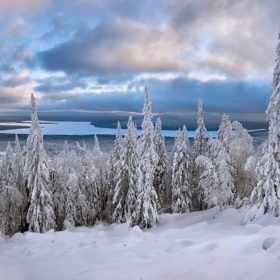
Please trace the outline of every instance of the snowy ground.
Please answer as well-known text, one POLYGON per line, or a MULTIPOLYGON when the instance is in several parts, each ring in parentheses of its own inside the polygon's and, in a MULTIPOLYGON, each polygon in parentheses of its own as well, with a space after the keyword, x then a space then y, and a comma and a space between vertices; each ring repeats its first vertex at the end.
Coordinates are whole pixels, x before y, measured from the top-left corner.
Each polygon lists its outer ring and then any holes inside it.
POLYGON ((143 231, 136 227, 129 229, 126 224, 116 225, 109 225, 101 223, 91 228, 80 227, 60 232, 51 231, 45 234, 38 234, 28 232, 24 234, 18 233, 11 238, 6 240, 3 236, 0 241, 0 279, 24 279, 28 280, 39 279, 84 279, 112 279, 116 280, 133 279, 159 279, 163 280, 184 279, 280 279, 280 219, 269 216, 264 217, 259 223, 241 226, 240 222, 245 214, 246 210, 229 208, 220 213, 217 207, 206 211, 183 214, 164 214, 160 216, 160 222, 157 227, 143 231))

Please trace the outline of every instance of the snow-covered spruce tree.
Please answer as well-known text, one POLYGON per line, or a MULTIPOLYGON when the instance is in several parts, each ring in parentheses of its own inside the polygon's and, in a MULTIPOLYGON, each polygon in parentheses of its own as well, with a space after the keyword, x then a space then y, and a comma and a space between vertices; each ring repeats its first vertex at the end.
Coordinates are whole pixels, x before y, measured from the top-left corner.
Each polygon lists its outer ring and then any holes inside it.
POLYGON ((199 156, 196 160, 196 164, 201 167, 202 171, 200 178, 199 185, 204 191, 204 200, 208 207, 211 207, 215 205, 219 205, 221 209, 231 203, 233 198, 234 181, 231 173, 230 158, 222 144, 220 140, 216 139, 212 139, 207 142, 207 156, 199 156))
POLYGON ((65 183, 67 180, 69 174, 68 173, 69 166, 67 160, 69 154, 69 150, 68 145, 66 140, 64 143, 64 148, 54 160, 52 164, 52 169, 50 172, 51 176, 50 176, 52 187, 52 192, 54 204, 54 208, 56 219, 57 230, 62 230, 64 226, 65 215, 65 195, 64 191, 65 187, 65 183))
POLYGON ((0 229, 4 234, 8 235, 12 235, 17 232, 21 230, 21 208, 23 199, 22 195, 17 188, 15 182, 15 178, 13 170, 14 159, 13 155, 13 151, 11 146, 9 142, 8 143, 2 163, 1 174, 2 172, 2 178, 0 188, 0 229))
MULTIPOLYGON (((205 155, 206 145, 206 141, 205 134, 206 130, 203 117, 204 113, 202 107, 202 101, 200 98, 198 101, 198 111, 197 128, 195 132, 193 145, 193 149, 194 159, 201 155, 205 155)), ((203 209, 203 190, 199 188, 198 189, 198 184, 201 173, 200 167, 197 165, 193 164, 193 184, 195 187, 195 191, 193 197, 192 196, 193 201, 193 205, 195 209, 197 208, 201 210, 203 209)))
POLYGON ((1 171, 2 175, 2 185, 11 186, 15 186, 15 181, 14 168, 13 170, 14 163, 13 150, 10 144, 10 142, 9 141, 5 150, 5 154, 3 159, 1 171))
POLYGON ((252 192, 251 199, 255 205, 248 212, 244 220, 244 224, 249 220, 256 220, 260 218, 266 213, 270 213, 278 217, 280 213, 280 136, 279 138, 280 132, 279 130, 280 126, 280 31, 277 39, 279 40, 276 51, 277 56, 273 76, 273 84, 272 82, 273 91, 267 111, 268 116, 270 120, 269 128, 269 132, 266 149, 257 165, 256 172, 257 170, 258 180, 257 185, 252 192))
POLYGON ((205 132, 208 130, 206 130, 203 117, 204 113, 202 107, 202 101, 200 98, 198 101, 198 111, 197 128, 195 132, 193 146, 193 151, 195 158, 199 156, 200 155, 204 155, 205 153, 206 143, 205 132))
POLYGON ((101 151, 99 145, 98 137, 95 134, 94 139, 94 146, 93 150, 91 154, 93 159, 94 165, 94 169, 92 172, 93 177, 89 180, 96 183, 96 187, 92 186, 92 190, 97 189, 95 203, 97 212, 96 213, 96 219, 100 220, 104 220, 106 221, 110 220, 110 213, 106 211, 110 208, 108 206, 111 202, 108 197, 109 191, 109 172, 110 168, 109 163, 109 156, 101 151))
POLYGON ((113 211, 114 211, 113 206, 113 200, 115 189, 115 187, 117 183, 117 178, 116 180, 117 174, 117 163, 118 163, 120 159, 120 155, 123 148, 123 141, 120 122, 118 120, 117 126, 117 130, 116 137, 114 141, 114 147, 110 154, 109 163, 110 168, 108 180, 108 198, 107 211, 109 215, 109 220, 111 220, 113 211))
MULTIPOLYGON (((79 199, 77 200, 78 204, 78 215, 77 213, 78 221, 78 225, 83 225, 90 226, 94 224, 99 212, 100 200, 100 196, 98 188, 99 180, 99 171, 95 166, 95 162, 91 151, 89 151, 84 142, 82 148, 77 142, 77 155, 78 165, 74 169, 79 179, 79 199)), ((97 138, 97 146, 98 154, 101 153, 99 149, 98 140, 97 138)))
POLYGON ((159 203, 163 206, 166 202, 166 198, 167 172, 168 172, 167 168, 168 166, 167 161, 167 157, 165 145, 165 139, 161 131, 162 127, 161 120, 159 117, 156 122, 155 131, 156 129, 156 134, 154 137, 155 150, 158 156, 158 163, 156 164, 154 178, 154 187, 158 195, 159 201, 159 203))
POLYGON ((21 220, 22 222, 20 209, 21 209, 23 198, 22 194, 19 191, 15 186, 3 185, 0 189, 0 230, 3 234, 8 235, 12 235, 22 230, 21 222, 21 220))
POLYGON ((130 220, 136 198, 135 194, 137 186, 137 169, 139 161, 138 162, 137 145, 137 131, 130 115, 127 126, 128 127, 123 143, 119 159, 116 163, 116 184, 114 189, 113 204, 113 208, 112 221, 117 223, 126 222, 130 220))
POLYGON ((29 206, 27 216, 27 221, 30 231, 37 232, 45 232, 56 227, 52 196, 49 190, 49 171, 47 155, 44 149, 43 142, 43 137, 37 115, 37 111, 35 99, 33 94, 31 94, 31 121, 30 134, 27 139, 26 148, 26 156, 24 172, 24 176, 26 177, 27 185, 29 192, 29 206))
POLYGON ((15 135, 14 159, 13 170, 13 171, 15 179, 15 185, 22 195, 22 203, 20 207, 21 217, 21 226, 20 230, 22 231, 26 231, 27 230, 26 219, 28 208, 28 195, 26 187, 23 181, 24 164, 24 160, 19 140, 17 135, 15 135))
POLYGON ((155 167, 158 161, 158 157, 156 153, 154 144, 153 139, 153 134, 152 111, 151 102, 149 96, 147 88, 145 88, 145 99, 143 111, 144 117, 143 121, 141 126, 143 130, 143 132, 139 140, 139 164, 137 172, 138 176, 137 190, 135 207, 131 219, 131 226, 139 225, 142 228, 148 228, 153 226, 157 223, 158 219, 158 210, 159 206, 158 199, 156 192, 153 186, 154 174, 155 167))
POLYGON ((13 170, 15 178, 15 183, 17 187, 26 199, 27 201, 27 191, 23 184, 23 180, 24 164, 24 158, 23 158, 19 140, 17 135, 15 135, 15 140, 14 155, 14 159, 13 170))
POLYGON ((166 182, 166 205, 168 205, 166 209, 165 207, 165 211, 170 211, 171 213, 172 197, 172 183, 171 185, 172 179, 172 165, 174 157, 174 153, 175 155, 177 145, 178 137, 181 133, 181 130, 180 127, 176 133, 176 136, 170 153, 168 157, 167 177, 166 182))
POLYGON ((191 162, 191 153, 189 149, 189 142, 187 134, 186 126, 183 126, 183 130, 178 133, 178 138, 177 138, 175 150, 171 170, 172 168, 172 179, 171 183, 172 191, 172 204, 171 209, 173 213, 184 213, 189 212, 192 207, 191 198, 192 195, 190 183, 191 179, 191 175, 189 171, 191 162))
POLYGON ((223 114, 221 123, 217 132, 217 139, 221 141, 226 150, 226 152, 229 152, 229 146, 232 139, 232 125, 228 115, 224 114, 223 114))
POLYGON ((253 179, 251 175, 252 173, 246 172, 245 165, 249 157, 254 156, 254 151, 252 143, 254 141, 245 128, 243 128, 242 124, 235 120, 232 124, 232 135, 231 140, 229 143, 229 149, 228 153, 230 157, 231 161, 231 165, 233 168, 233 172, 232 174, 234 179, 235 191, 235 198, 240 198, 241 200, 246 197, 250 196, 252 191, 255 186, 255 180, 251 180, 253 179))
POLYGON ((53 194, 55 214, 56 214, 57 229, 61 230, 70 226, 74 226, 87 225, 88 213, 90 210, 86 202, 85 195, 81 190, 80 186, 85 187, 84 181, 81 183, 82 174, 81 174, 84 169, 83 164, 79 161, 75 150, 69 152, 67 141, 65 141, 64 149, 55 159, 53 163, 53 169, 51 179, 53 186, 53 194))
POLYGON ((69 226, 69 222, 71 226, 77 226, 80 222, 78 218, 79 203, 77 203, 81 197, 82 196, 79 185, 79 180, 77 175, 75 171, 72 167, 68 167, 67 169, 68 175, 65 184, 64 192, 65 196, 64 195, 65 200, 64 204, 65 206, 65 210, 64 227, 65 227, 69 226))

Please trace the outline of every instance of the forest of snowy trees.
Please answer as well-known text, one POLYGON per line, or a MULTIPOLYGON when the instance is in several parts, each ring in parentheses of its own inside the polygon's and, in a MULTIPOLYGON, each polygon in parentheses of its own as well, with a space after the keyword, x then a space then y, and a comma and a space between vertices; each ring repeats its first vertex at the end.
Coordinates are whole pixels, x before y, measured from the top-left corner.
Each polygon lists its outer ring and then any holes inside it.
POLYGON ((147 88, 146 87, 143 112, 142 133, 139 138, 132 117, 128 118, 126 135, 122 136, 119 122, 113 150, 108 154, 100 150, 97 136, 94 136, 94 148, 90 151, 85 144, 77 143, 75 150, 69 150, 66 140, 63 150, 53 161, 49 161, 43 143, 43 136, 38 119, 35 98, 31 94, 31 122, 30 133, 23 151, 16 135, 14 148, 8 143, 1 166, 0 199, 0 231, 6 235, 27 231, 38 232, 45 232, 51 229, 60 230, 81 225, 92 226, 97 221, 105 221, 109 223, 128 223, 131 227, 137 225, 142 228, 152 227, 158 223, 158 215, 163 212, 180 213, 203 210, 218 205, 222 211, 228 204, 237 207, 247 206, 249 210, 243 222, 258 219, 267 212, 278 216, 280 211, 280 158, 279 154, 280 148, 280 42, 277 47, 277 58, 273 78, 273 92, 267 112, 270 119, 269 134, 268 139, 257 149, 253 149, 252 138, 239 121, 231 122, 226 114, 223 115, 216 137, 205 138, 206 129, 204 124, 202 100, 198 99, 198 109, 197 126, 192 146, 189 140, 186 126, 178 130, 171 153, 167 154, 165 147, 165 140, 161 132, 162 125, 160 118, 156 120, 155 129, 152 120, 152 107, 147 88))

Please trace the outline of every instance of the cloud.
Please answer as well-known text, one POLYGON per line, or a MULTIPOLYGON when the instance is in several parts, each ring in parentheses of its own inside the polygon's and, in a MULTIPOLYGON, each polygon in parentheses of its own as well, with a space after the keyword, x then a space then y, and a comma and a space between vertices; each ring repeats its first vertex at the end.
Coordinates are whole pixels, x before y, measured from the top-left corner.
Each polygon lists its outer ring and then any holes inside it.
POLYGON ((6 13, 12 14, 19 14, 32 15, 41 12, 49 6, 51 1, 47 0, 27 0, 23 1, 19 0, 1 0, 0 3, 0 14, 8 14, 6 13))
POLYGON ((170 15, 170 24, 182 35, 188 36, 192 40, 194 47, 197 51, 194 56, 195 62, 198 68, 209 68, 232 77, 242 77, 267 74, 271 76, 271 71, 275 58, 274 50, 276 45, 279 22, 280 6, 278 0, 267 1, 255 0, 241 1, 219 0, 177 0, 169 2, 165 9, 166 13, 170 15))
POLYGON ((68 83, 58 85, 46 84, 42 84, 38 86, 34 87, 34 91, 37 92, 50 93, 54 93, 64 91, 68 91, 79 88, 84 89, 88 86, 85 83, 81 82, 70 82, 68 83))
POLYGON ((28 82, 30 83, 18 84, 17 86, 11 87, 6 87, 2 85, 0 85, 0 98, 1 108, 6 107, 13 108, 20 107, 27 103, 28 102, 29 103, 30 94, 35 84, 34 82, 28 82))
POLYGON ((116 111, 140 113, 142 111, 144 94, 144 85, 148 86, 152 102, 153 112, 162 114, 183 115, 197 110, 197 102, 198 98, 202 98, 205 112, 220 113, 264 113, 268 105, 270 93, 270 84, 266 82, 262 83, 258 81, 222 80, 211 80, 203 82, 195 79, 183 77, 167 80, 149 79, 136 80, 130 83, 127 89, 122 91, 107 91, 103 90, 100 95, 91 91, 86 91, 79 93, 56 92, 54 95, 44 94, 40 99, 42 108, 49 110, 69 110, 100 111, 116 111))
POLYGON ((0 84, 5 87, 11 87, 13 88, 20 85, 28 83, 30 80, 30 71, 28 69, 24 69, 24 70, 13 76, 5 80, 0 84))
POLYGON ((38 53, 38 58, 44 68, 49 71, 63 71, 67 73, 73 73, 78 72, 90 75, 103 76, 116 76, 120 73, 134 72, 132 73, 147 72, 184 71, 188 70, 188 63, 179 59, 182 47, 188 48, 188 40, 182 42, 181 38, 172 30, 168 30, 168 26, 161 26, 152 28, 140 23, 134 21, 116 20, 103 23, 92 29, 86 28, 80 29, 74 38, 51 49, 38 53), (169 40, 165 40, 168 36, 169 40))
POLYGON ((0 38, 3 40, 7 39, 12 40, 10 39, 16 40, 20 37, 25 36, 31 31, 31 26, 30 22, 27 21, 21 17, 19 17, 14 21, 1 33, 0 38))
POLYGON ((120 75, 124 76, 135 75, 142 73, 179 72, 188 73, 193 70, 208 71, 215 75, 220 75, 236 79, 261 76, 271 77, 272 68, 275 58, 274 52, 277 38, 278 18, 280 7, 276 0, 270 2, 257 0, 240 1, 218 0, 188 0, 162 1, 155 14, 153 9, 156 2, 143 1, 129 2, 120 0, 114 1, 93 1, 81 0, 74 3, 70 8, 76 7, 78 11, 92 12, 98 20, 88 25, 79 23, 77 27, 70 32, 68 27, 73 25, 63 24, 62 18, 67 18, 66 13, 58 17, 49 34, 63 34, 67 31, 70 38, 38 53, 37 58, 44 70, 51 71, 62 71, 69 74, 77 73, 77 75, 92 75, 101 81, 118 80, 120 75))

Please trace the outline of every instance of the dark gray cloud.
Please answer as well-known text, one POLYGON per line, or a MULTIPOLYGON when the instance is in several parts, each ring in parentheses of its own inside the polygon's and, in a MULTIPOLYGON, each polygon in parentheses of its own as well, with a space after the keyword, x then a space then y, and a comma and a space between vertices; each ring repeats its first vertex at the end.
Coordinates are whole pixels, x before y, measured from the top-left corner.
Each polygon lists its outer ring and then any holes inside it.
POLYGON ((36 81, 39 85, 33 88, 34 91, 37 92, 47 93, 52 94, 50 93, 66 92, 71 90, 80 88, 81 89, 86 89, 88 84, 81 79, 74 79, 73 77, 59 76, 57 77, 52 77, 41 79, 37 79, 36 81))
MULTIPOLYGON (((175 32, 170 31, 170 36, 171 42, 166 41, 166 31, 158 27, 154 28, 132 21, 127 22, 118 20, 113 21, 109 21, 98 25, 93 29, 86 27, 79 28, 74 38, 66 42, 59 44, 48 50, 38 53, 37 57, 43 68, 49 71, 63 71, 67 73, 78 73, 99 76, 116 76, 120 74, 131 72, 133 73, 150 72, 181 71, 187 70, 189 64, 178 59, 180 52, 176 45, 182 40, 175 32)), ((181 48, 181 43, 177 45, 181 48)), ((182 44, 187 45, 185 42, 182 44)))
POLYGON ((42 84, 41 84, 38 86, 34 87, 34 91, 37 92, 50 93, 63 92, 79 88, 84 89, 87 87, 87 84, 83 82, 77 81, 79 82, 70 82, 62 84, 54 85, 50 83, 42 84))
POLYGON ((77 94, 57 93, 53 96, 45 95, 39 101, 42 107, 47 110, 74 110, 97 111, 114 111, 133 112, 140 113, 143 106, 143 85, 147 85, 149 90, 152 102, 153 112, 157 113, 178 115, 197 111, 197 99, 202 98, 205 112, 228 113, 264 113, 269 102, 270 92, 270 84, 266 82, 262 83, 258 81, 240 81, 236 80, 214 81, 202 82, 196 79, 180 78, 164 81, 156 79, 143 79, 139 81, 135 81, 130 84, 127 91, 119 92, 110 92, 99 94, 88 92, 77 94))

